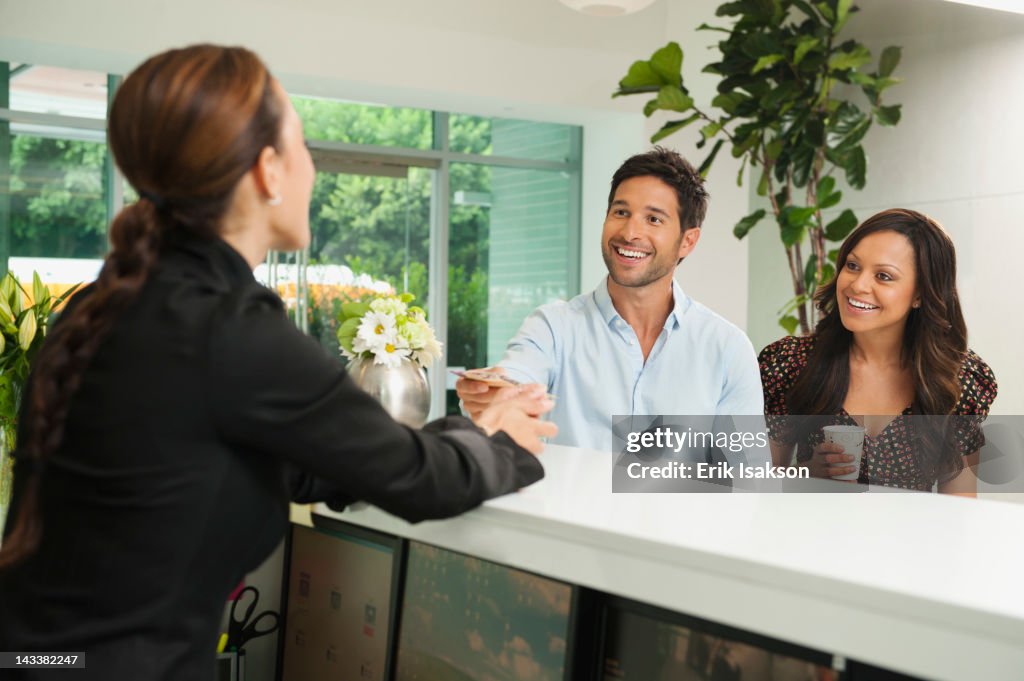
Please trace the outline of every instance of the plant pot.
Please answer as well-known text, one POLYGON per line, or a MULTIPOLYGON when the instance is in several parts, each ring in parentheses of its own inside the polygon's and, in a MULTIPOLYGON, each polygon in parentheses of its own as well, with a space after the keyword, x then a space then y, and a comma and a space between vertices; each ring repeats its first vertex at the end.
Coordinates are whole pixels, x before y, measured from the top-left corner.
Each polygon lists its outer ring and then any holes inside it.
POLYGON ((427 420, 430 409, 430 390, 425 371, 410 360, 403 358, 400 365, 392 368, 381 364, 375 364, 372 359, 357 358, 349 363, 348 370, 355 383, 381 403, 389 414, 397 421, 413 428, 421 428, 427 420))

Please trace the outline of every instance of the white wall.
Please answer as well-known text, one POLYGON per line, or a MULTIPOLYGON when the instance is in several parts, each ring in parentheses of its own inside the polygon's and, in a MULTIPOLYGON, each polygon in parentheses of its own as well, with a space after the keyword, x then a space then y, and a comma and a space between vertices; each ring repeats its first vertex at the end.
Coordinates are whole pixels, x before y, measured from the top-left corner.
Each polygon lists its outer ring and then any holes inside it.
MULTIPOLYGON (((859 0, 863 11, 850 22, 850 32, 868 45, 876 55, 889 44, 903 45, 903 59, 896 73, 904 82, 886 92, 887 103, 903 103, 903 120, 894 128, 873 128, 865 145, 869 160, 866 190, 846 193, 844 205, 853 209, 861 220, 882 209, 899 206, 915 209, 934 217, 946 227, 957 246, 959 287, 968 327, 970 345, 993 367, 1000 385, 994 413, 1024 414, 1024 365, 1019 356, 1024 320, 1019 313, 1021 286, 1012 276, 1021 270, 1020 253, 1024 252, 1024 231, 1018 227, 1024 211, 1024 174, 1020 161, 1024 146, 1024 126, 1020 123, 1024 102, 1024 15, 925 0, 859 0)), ((785 333, 775 324, 775 311, 790 295, 783 252, 776 233, 766 222, 753 231, 748 330, 758 348, 785 333)))

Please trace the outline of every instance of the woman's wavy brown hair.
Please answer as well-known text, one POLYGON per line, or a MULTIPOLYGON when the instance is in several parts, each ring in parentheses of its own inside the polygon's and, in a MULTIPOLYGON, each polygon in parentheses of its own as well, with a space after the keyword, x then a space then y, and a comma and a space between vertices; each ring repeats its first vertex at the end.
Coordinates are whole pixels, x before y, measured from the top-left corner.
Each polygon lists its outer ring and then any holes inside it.
POLYGON ((278 147, 284 108, 272 86, 272 79, 262 60, 245 48, 198 45, 157 54, 135 69, 118 88, 109 113, 108 142, 117 165, 143 199, 122 209, 110 226, 111 250, 92 289, 67 311, 46 340, 30 379, 16 458, 22 488, 11 530, 0 550, 0 569, 14 564, 36 551, 43 530, 39 510, 43 464, 61 443, 70 402, 99 346, 126 307, 135 300, 159 257, 162 242, 179 231, 214 239, 238 183, 253 166, 265 147, 278 147))
MULTIPOLYGON (((830 416, 837 413, 845 400, 849 385, 849 350, 853 335, 842 325, 837 304, 837 281, 851 252, 862 239, 874 233, 889 231, 905 236, 913 248, 916 268, 917 293, 920 298, 920 307, 911 309, 903 336, 902 361, 912 372, 914 383, 913 413, 920 415, 949 416, 953 411, 960 396, 959 374, 967 353, 967 332, 956 286, 956 254, 952 241, 939 224, 927 216, 909 209, 889 209, 870 217, 851 233, 841 246, 837 258, 836 276, 815 294, 815 303, 822 316, 815 329, 816 344, 806 366, 787 395, 787 410, 792 415, 830 416)), ((958 455, 937 466, 939 476, 962 470, 962 460, 958 455)), ((808 430, 820 427, 811 419, 805 419, 808 430)))

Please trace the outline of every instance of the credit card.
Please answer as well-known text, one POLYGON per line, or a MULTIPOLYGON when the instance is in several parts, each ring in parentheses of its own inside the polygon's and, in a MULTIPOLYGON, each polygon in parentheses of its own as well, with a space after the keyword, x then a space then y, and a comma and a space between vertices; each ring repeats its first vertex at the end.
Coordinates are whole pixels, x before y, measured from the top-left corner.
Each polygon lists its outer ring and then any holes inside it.
POLYGON ((502 374, 484 369, 470 369, 465 371, 452 369, 451 373, 470 380, 481 382, 493 387, 510 387, 519 385, 520 383, 502 374))

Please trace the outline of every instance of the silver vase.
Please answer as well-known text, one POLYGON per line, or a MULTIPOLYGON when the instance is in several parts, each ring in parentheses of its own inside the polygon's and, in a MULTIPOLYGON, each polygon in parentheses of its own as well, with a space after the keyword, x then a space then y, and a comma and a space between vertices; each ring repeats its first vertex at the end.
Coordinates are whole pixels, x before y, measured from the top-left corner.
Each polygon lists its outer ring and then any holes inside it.
POLYGON ((372 359, 357 358, 349 363, 348 370, 355 383, 381 403, 385 409, 395 420, 414 428, 421 428, 427 420, 430 408, 430 390, 425 371, 410 360, 403 357, 400 365, 394 368, 374 363, 372 359))

